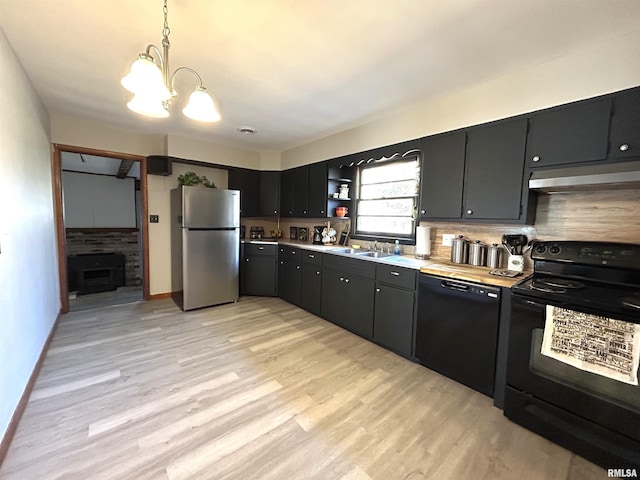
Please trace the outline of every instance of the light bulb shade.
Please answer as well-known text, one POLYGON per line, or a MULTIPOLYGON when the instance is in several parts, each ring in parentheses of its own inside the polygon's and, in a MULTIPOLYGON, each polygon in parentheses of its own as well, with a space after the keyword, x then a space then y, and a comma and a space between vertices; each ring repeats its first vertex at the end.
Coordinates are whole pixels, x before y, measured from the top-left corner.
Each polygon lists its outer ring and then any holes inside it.
POLYGON ((155 96, 161 101, 171 99, 171 93, 164 83, 161 69, 154 63, 152 58, 145 54, 140 54, 138 59, 132 63, 131 69, 127 76, 122 79, 121 83, 126 89, 135 94, 143 93, 150 96, 155 96))
POLYGON ((132 100, 127 103, 127 107, 134 112, 144 115, 157 118, 165 118, 169 116, 168 110, 163 102, 153 95, 149 95, 144 92, 140 92, 133 96, 132 100))
POLYGON ((197 86, 190 96, 189 101, 185 108, 182 110, 184 115, 195 120, 205 122, 214 122, 219 121, 221 117, 213 99, 207 92, 206 88, 202 86, 197 86))

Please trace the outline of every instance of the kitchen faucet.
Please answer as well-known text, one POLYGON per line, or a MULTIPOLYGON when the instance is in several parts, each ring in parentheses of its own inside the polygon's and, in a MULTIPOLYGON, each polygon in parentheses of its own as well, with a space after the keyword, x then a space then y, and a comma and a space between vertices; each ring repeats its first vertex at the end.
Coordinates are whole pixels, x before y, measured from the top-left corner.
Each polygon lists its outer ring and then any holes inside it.
POLYGON ((373 247, 373 251, 377 251, 377 240, 375 240, 374 243, 373 247))

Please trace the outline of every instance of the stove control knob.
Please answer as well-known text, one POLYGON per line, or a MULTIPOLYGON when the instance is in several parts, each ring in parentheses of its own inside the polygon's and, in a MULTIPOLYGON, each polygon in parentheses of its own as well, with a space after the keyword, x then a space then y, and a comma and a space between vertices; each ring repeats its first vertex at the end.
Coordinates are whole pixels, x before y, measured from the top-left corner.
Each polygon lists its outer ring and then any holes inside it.
POLYGON ((561 250, 559 246, 558 245, 554 245, 550 247, 549 252, 554 255, 555 255, 559 254, 561 250))
POLYGON ((547 251, 547 247, 545 245, 541 244, 540 245, 536 245, 535 250, 536 253, 539 254, 543 254, 547 251))

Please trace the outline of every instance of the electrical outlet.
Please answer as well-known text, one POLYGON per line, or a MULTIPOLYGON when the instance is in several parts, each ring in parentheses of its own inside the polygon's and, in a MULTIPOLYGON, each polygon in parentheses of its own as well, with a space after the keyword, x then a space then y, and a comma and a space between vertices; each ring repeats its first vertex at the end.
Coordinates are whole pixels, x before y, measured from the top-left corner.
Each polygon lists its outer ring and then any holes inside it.
POLYGON ((452 245, 452 241, 455 237, 455 234, 443 234, 442 237, 442 245, 445 246, 451 247, 452 245))
POLYGON ((149 222, 152 223, 159 223, 159 215, 150 215, 149 218, 149 222))

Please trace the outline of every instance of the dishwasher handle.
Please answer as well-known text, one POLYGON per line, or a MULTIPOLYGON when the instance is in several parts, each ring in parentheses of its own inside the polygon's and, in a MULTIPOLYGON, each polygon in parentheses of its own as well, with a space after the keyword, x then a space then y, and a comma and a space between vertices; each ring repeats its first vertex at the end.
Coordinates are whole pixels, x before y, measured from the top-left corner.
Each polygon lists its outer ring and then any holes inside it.
POLYGON ((467 292, 469 289, 469 285, 461 283, 452 282, 447 280, 442 280, 440 285, 444 288, 450 289, 463 292, 467 292))

